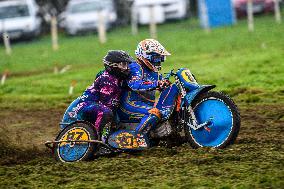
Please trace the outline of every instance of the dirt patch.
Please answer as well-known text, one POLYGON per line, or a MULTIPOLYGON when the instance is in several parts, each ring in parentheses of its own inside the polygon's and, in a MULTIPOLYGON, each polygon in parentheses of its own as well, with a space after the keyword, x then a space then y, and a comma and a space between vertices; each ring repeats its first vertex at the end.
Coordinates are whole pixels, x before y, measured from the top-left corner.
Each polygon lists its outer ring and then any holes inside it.
MULTIPOLYGON (((50 140, 54 138, 59 130, 59 124, 65 109, 33 110, 15 110, 7 109, 5 110, 1 110, 0 117, 1 122, 0 129, 1 140, 0 141, 0 164, 11 164, 24 162, 41 156, 48 156, 49 152, 45 148, 43 144, 46 140, 50 140)), ((263 146, 276 150, 283 150, 283 138, 280 133, 283 133, 284 118, 283 120, 284 112, 284 105, 261 105, 244 106, 240 107, 242 123, 240 132, 235 145, 246 146, 251 149, 260 150, 263 146)))
POLYGON ((33 110, 25 109, 19 109, 15 110, 7 109, 5 110, 1 110, 0 117, 1 123, 0 128, 0 132, 5 134, 10 143, 17 146, 29 147, 30 146, 41 146, 42 142, 46 140, 50 140, 58 132, 59 128, 59 124, 64 113, 64 109, 53 109, 45 110, 37 109, 33 110))
POLYGON ((9 109, 2 109, 0 115, 0 136, 1 134, 0 143, 0 164, 8 164, 21 163, 42 156, 47 156, 51 153, 45 148, 44 143, 47 140, 53 140, 59 130, 59 123, 61 119, 65 109, 55 109, 43 110, 37 109, 33 110, 25 109, 19 109, 15 110, 9 109))
POLYGON ((281 133, 283 133, 283 129, 284 122, 283 118, 284 114, 284 106, 280 104, 281 105, 268 105, 262 104, 264 105, 257 105, 246 107, 241 108, 241 114, 242 122, 241 131, 238 138, 238 143, 250 143, 252 142, 258 145, 267 145, 271 144, 280 145, 284 143, 281 133))

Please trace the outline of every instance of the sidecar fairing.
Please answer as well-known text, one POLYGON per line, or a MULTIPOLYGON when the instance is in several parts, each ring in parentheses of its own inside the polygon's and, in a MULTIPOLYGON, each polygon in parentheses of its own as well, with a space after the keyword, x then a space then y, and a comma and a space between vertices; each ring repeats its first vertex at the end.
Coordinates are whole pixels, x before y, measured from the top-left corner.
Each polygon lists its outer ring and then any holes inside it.
POLYGON ((120 130, 116 132, 115 132, 109 136, 108 140, 108 144, 112 147, 117 149, 126 150, 142 150, 148 148, 150 145, 148 137, 146 135, 139 133, 138 133, 134 130, 120 130))
POLYGON ((60 124, 59 124, 61 129, 63 129, 70 124, 78 120, 83 120, 79 117, 78 119, 78 116, 76 112, 76 108, 80 100, 79 98, 78 98, 74 100, 69 106, 66 110, 64 114, 63 118, 60 124))
POLYGON ((200 95, 211 90, 212 89, 216 87, 216 85, 199 85, 198 88, 194 89, 195 90, 189 91, 186 95, 184 99, 186 100, 184 102, 186 106, 190 106, 191 102, 200 95))

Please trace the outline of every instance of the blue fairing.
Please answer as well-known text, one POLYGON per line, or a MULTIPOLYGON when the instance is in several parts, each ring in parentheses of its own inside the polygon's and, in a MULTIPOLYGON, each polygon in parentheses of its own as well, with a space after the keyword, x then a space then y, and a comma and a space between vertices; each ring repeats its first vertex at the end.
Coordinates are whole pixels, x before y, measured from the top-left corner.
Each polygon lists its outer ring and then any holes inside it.
POLYGON ((209 91, 210 90, 216 87, 214 86, 216 85, 200 85, 199 88, 196 89, 189 92, 188 91, 184 99, 184 102, 181 103, 185 103, 185 104, 187 107, 191 105, 192 102, 198 94, 209 91))
POLYGON ((78 120, 82 120, 81 115, 79 114, 73 117, 72 118, 69 114, 70 111, 71 113, 76 106, 77 106, 80 101, 80 99, 78 98, 74 100, 69 106, 66 110, 64 114, 63 118, 60 124, 60 128, 63 129, 68 125, 71 123, 72 123, 78 120))
POLYGON ((227 105, 222 101, 219 99, 210 98, 205 100, 198 104, 197 105, 194 109, 194 111, 196 118, 198 124, 201 124, 209 120, 211 121, 211 124, 207 127, 211 130, 209 131, 204 128, 203 128, 196 130, 191 129, 191 133, 194 139, 199 145, 203 146, 214 147, 218 147, 224 142, 231 132, 233 126, 232 115, 231 111, 227 105))

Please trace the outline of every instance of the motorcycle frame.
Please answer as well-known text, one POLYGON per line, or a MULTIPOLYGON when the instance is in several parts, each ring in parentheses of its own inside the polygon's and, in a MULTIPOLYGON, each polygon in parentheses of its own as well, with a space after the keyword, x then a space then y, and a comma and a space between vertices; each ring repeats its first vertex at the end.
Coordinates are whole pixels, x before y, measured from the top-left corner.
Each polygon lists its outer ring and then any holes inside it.
MULTIPOLYGON (((216 85, 200 85, 195 81, 197 86, 199 86, 195 89, 193 89, 188 92, 180 80, 177 74, 173 73, 173 70, 171 70, 171 72, 164 78, 168 79, 171 77, 169 76, 174 76, 175 80, 175 84, 176 84, 180 92, 181 96, 181 117, 182 121, 181 122, 187 126, 193 129, 193 130, 197 130, 203 127, 210 125, 211 121, 212 120, 209 120, 203 123, 199 124, 197 122, 192 106, 191 107, 192 102, 202 94, 207 92, 216 87, 216 85), (188 123, 185 119, 185 112, 186 110, 189 114, 190 116, 190 120, 188 123)), ((194 75, 193 78, 195 79, 194 75)))

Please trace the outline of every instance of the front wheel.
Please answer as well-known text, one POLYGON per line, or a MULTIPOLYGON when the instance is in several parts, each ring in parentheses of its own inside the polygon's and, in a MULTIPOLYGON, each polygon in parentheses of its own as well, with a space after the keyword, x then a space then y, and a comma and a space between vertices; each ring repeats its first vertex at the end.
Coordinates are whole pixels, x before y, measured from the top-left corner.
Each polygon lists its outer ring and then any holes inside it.
POLYGON ((198 125, 208 122, 206 126, 196 130, 188 126, 189 124, 193 124, 193 120, 191 114, 187 111, 185 115, 185 133, 189 143, 193 148, 203 147, 224 148, 229 145, 233 144, 236 139, 239 132, 240 126, 240 115, 236 105, 230 97, 221 92, 209 91, 211 92, 204 93, 200 95, 192 102, 191 106, 196 120, 198 125))
POLYGON ((88 141, 93 140, 97 140, 98 138, 96 133, 92 125, 86 122, 81 121, 77 121, 77 122, 72 123, 64 128, 58 135, 55 141, 59 141, 59 143, 55 145, 54 153, 56 160, 63 162, 71 162, 89 160, 93 158, 95 153, 98 149, 98 145, 92 142, 87 142, 88 141), (70 141, 78 141, 80 142, 67 142, 70 141), (66 142, 62 142, 62 141, 66 141, 66 142), (86 141, 86 142, 82 142, 82 141, 86 141))

